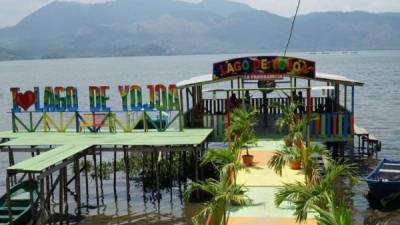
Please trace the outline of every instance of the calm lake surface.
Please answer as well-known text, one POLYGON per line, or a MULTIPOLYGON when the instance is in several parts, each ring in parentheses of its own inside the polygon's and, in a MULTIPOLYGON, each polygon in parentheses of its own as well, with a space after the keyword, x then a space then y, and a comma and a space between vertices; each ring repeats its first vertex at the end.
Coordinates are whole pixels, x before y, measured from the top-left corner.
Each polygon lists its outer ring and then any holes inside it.
MULTIPOLYGON (((68 59, 0 62, 0 130, 11 130, 10 116, 7 112, 11 107, 11 98, 9 88, 13 86, 21 87, 22 90, 38 86, 42 88, 47 85, 78 86, 81 111, 87 104, 87 86, 92 85, 110 84, 111 96, 110 105, 120 109, 120 99, 116 89, 118 84, 134 84, 145 85, 151 83, 174 83, 193 76, 211 73, 213 62, 235 57, 240 55, 194 55, 187 56, 138 57, 118 58, 68 59)), ((366 86, 357 88, 355 94, 356 123, 367 129, 382 141, 382 150, 379 154, 379 158, 400 159, 399 145, 400 141, 400 51, 366 51, 350 53, 334 52, 327 54, 294 53, 290 55, 307 58, 316 61, 317 71, 321 72, 342 74, 352 79, 364 81, 366 86)), ((103 206, 98 209, 91 209, 87 211, 88 217, 80 224, 99 224, 190 224, 190 218, 199 205, 184 206, 179 197, 179 188, 172 188, 172 195, 170 190, 163 191, 163 198, 159 206, 147 196, 143 194, 139 182, 132 181, 131 192, 133 201, 128 204, 125 197, 125 185, 124 175, 120 173, 118 181, 118 200, 114 198, 112 180, 104 180, 104 196, 102 200, 103 206)), ((390 224, 400 224, 400 211, 393 211, 385 212, 371 208, 364 195, 367 191, 366 183, 362 182, 352 190, 352 198, 355 218, 358 224, 374 224, 390 219, 390 224)), ((0 177, 5 177, 5 169, 8 165, 7 153, 1 153, 0 162, 0 177)), ((366 160, 367 168, 361 170, 361 175, 366 175, 374 164, 376 160, 366 160)), ((0 179, 0 194, 5 192, 5 179, 0 179)), ((30 156, 17 154, 16 162, 30 156)), ((90 203, 95 204, 95 196, 90 194, 90 203)), ((91 178, 89 183, 93 187, 94 182, 91 178)), ((70 209, 71 214, 75 209, 70 209)))

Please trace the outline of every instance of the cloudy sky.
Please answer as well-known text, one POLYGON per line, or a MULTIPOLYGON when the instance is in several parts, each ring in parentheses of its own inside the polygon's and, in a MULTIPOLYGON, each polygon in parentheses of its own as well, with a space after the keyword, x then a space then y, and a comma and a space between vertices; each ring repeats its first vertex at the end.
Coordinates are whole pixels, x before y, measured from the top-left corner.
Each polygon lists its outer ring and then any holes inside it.
MULTIPOLYGON (((385 12, 389 11, 400 12, 400 0, 302 0, 300 11, 300 14, 305 14, 310 12, 323 11, 348 11, 359 10, 373 12, 385 12)), ((34 11, 55 0, 0 0, 0 27, 11 26, 19 22, 20 20, 34 11)), ((236 1, 248 4, 255 8, 268 11, 277 14, 284 16, 291 16, 294 12, 297 0, 233 0, 236 1)), ((84 3, 94 3, 108 1, 110 0, 68 0, 71 1, 76 1, 84 3)), ((185 0, 183 1, 198 2, 200 0, 185 0)))

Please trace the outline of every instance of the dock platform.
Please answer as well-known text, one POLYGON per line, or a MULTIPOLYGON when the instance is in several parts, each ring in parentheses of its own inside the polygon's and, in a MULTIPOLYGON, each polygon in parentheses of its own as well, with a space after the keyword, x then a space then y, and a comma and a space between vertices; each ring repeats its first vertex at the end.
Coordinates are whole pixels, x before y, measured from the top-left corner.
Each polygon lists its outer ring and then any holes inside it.
MULTIPOLYGON (((250 154, 254 155, 255 165, 249 168, 249 171, 240 171, 237 178, 237 182, 244 185, 248 190, 245 194, 250 198, 251 202, 250 206, 240 207, 234 207, 230 209, 230 217, 228 223, 230 225, 293 225, 298 224, 294 215, 293 217, 294 206, 288 204, 284 204, 277 208, 274 203, 274 195, 279 187, 283 186, 284 183, 297 182, 295 181, 304 182, 304 175, 298 170, 292 170, 287 166, 283 171, 282 176, 277 175, 272 169, 268 168, 267 162, 273 155, 274 150, 275 150, 284 144, 283 140, 274 138, 275 139, 264 139, 258 141, 258 146, 249 149, 250 154)), ((316 223, 311 213, 310 218, 303 224, 310 225, 315 225, 316 223)))
MULTIPOLYGON (((33 220, 36 221, 44 213, 51 215, 50 202, 50 196, 53 195, 56 185, 60 187, 59 213, 63 216, 64 208, 64 204, 67 200, 67 194, 68 184, 75 179, 75 189, 78 214, 80 214, 81 206, 81 200, 80 173, 85 170, 86 180, 86 192, 88 192, 87 173, 86 166, 80 166, 80 159, 84 158, 85 165, 87 155, 92 155, 94 164, 97 206, 99 206, 99 194, 97 170, 97 156, 100 155, 100 182, 102 182, 102 160, 102 151, 114 151, 114 167, 116 160, 116 152, 121 150, 124 154, 126 181, 126 187, 128 202, 130 199, 130 174, 129 176, 130 167, 128 157, 131 152, 149 152, 153 155, 158 155, 159 161, 163 154, 169 153, 177 151, 182 152, 190 152, 193 156, 195 168, 195 176, 194 180, 198 180, 200 171, 198 167, 200 157, 206 146, 207 139, 212 132, 212 129, 187 129, 180 131, 171 129, 163 132, 154 131, 150 130, 146 132, 142 131, 137 131, 129 133, 87 133, 65 132, 61 133, 55 132, 22 132, 18 133, 10 132, 0 132, 0 136, 1 142, 0 147, 2 152, 8 152, 10 167, 7 168, 6 183, 7 189, 7 193, 10 193, 11 185, 17 183, 17 174, 23 174, 22 178, 27 177, 32 183, 35 179, 40 185, 40 194, 39 192, 40 206, 33 220), (17 163, 14 162, 14 152, 31 152, 33 157, 17 163), (73 176, 68 182, 67 175, 67 169, 68 165, 73 165, 74 171, 73 176), (49 177, 58 172, 58 176, 54 181, 49 177)), ((159 166, 157 160, 157 165, 156 178, 158 183, 157 190, 159 193, 159 166)), ((12 211, 10 208, 8 217, 12 218, 12 211)), ((115 185, 116 174, 114 169, 114 185, 115 185)), ((12 220, 10 219, 10 224, 12 225, 12 220)))

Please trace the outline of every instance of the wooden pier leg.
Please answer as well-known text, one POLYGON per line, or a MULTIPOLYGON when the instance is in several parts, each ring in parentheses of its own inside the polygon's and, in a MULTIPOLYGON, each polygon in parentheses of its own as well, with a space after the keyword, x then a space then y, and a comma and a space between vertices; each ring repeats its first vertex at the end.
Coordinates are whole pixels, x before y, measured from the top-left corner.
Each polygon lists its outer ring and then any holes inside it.
POLYGON ((7 171, 6 178, 6 194, 8 213, 9 221, 9 225, 13 225, 13 218, 11 206, 11 188, 10 179, 10 175, 7 171))
MULTIPOLYGON (((197 149, 196 145, 193 149, 194 162, 195 168, 195 181, 196 183, 199 179, 198 163, 197 149)), ((197 200, 200 199, 199 193, 198 189, 196 192, 196 196, 197 200)))
POLYGON ((100 178, 100 183, 101 199, 102 205, 104 205, 104 198, 103 181, 103 167, 102 152, 100 148, 99 153, 100 153, 99 156, 99 163, 100 169, 99 167, 100 176, 99 174, 100 178))
POLYGON ((28 173, 29 187, 30 199, 31 211, 32 215, 35 215, 35 211, 34 211, 35 209, 33 208, 36 208, 32 206, 34 206, 33 197, 33 193, 34 189, 33 184, 33 177, 32 173, 28 173))
MULTIPOLYGON (((9 155, 9 163, 10 167, 14 165, 15 164, 14 153, 11 147, 9 145, 8 149, 9 155)), ((15 184, 17 183, 17 179, 15 174, 10 181, 11 181, 11 185, 15 184)))
POLYGON ((45 183, 44 185, 45 180, 44 179, 46 178, 41 178, 40 181, 40 193, 39 197, 40 201, 40 208, 39 213, 40 211, 41 215, 45 215, 46 210, 45 195, 45 183))
POLYGON ((94 171, 95 181, 96 194, 96 198, 97 208, 99 208, 99 196, 98 181, 97 166, 96 151, 94 151, 93 154, 94 171))
POLYGON ((63 208, 64 200, 63 196, 64 188, 63 186, 64 182, 64 176, 63 169, 60 169, 59 172, 60 179, 59 184, 59 218, 60 224, 63 224, 63 219, 64 212, 63 208))
POLYGON ((161 197, 160 190, 160 163, 162 156, 161 150, 159 153, 158 151, 158 157, 156 163, 156 180, 157 198, 156 196, 157 201, 158 205, 157 203, 158 211, 160 208, 160 201, 161 197))
POLYGON ((129 174, 130 168, 129 157, 126 146, 123 147, 124 155, 125 168, 126 178, 126 187, 127 201, 129 202, 131 199, 130 195, 130 191, 129 174))
POLYGON ((171 202, 172 200, 172 192, 173 182, 173 178, 174 174, 172 172, 172 168, 173 158, 174 156, 172 151, 170 152, 169 153, 169 174, 170 182, 170 186, 171 202))
POLYGON ((81 215, 81 198, 80 181, 80 169, 79 160, 77 157, 74 161, 75 173, 75 188, 76 196, 77 210, 77 214, 80 215, 81 215))
POLYGON ((86 197, 86 208, 88 213, 89 207, 88 207, 89 205, 89 194, 88 179, 88 171, 87 158, 85 154, 84 158, 85 172, 85 181, 86 197))
POLYGON ((67 173, 67 168, 65 167, 61 170, 63 170, 63 187, 64 191, 63 191, 65 207, 65 211, 64 215, 66 216, 66 221, 68 225, 69 223, 69 218, 68 213, 69 208, 68 201, 68 195, 67 180, 68 182, 67 173))
MULTIPOLYGON (((51 224, 52 222, 52 218, 50 217, 52 217, 50 209, 50 198, 51 197, 47 197, 46 206, 45 206, 50 218, 49 217, 50 223, 51 224)), ((46 190, 47 196, 49 196, 50 192, 50 177, 48 176, 46 176, 46 190)))
POLYGON ((117 198, 116 183, 116 179, 117 179, 116 175, 117 165, 117 153, 116 146, 114 146, 114 154, 113 169, 114 176, 113 177, 113 184, 114 194, 115 198, 117 198))

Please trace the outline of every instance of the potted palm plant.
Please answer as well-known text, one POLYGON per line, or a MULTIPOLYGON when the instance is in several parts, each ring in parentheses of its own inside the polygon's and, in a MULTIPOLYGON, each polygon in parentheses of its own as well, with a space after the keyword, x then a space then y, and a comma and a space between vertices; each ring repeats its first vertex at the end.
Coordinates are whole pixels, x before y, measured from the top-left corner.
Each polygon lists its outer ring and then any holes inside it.
POLYGON ((272 157, 268 162, 268 166, 274 170, 277 174, 282 175, 283 168, 288 164, 290 165, 291 169, 298 170, 301 168, 301 153, 296 147, 290 146, 292 147, 283 146, 283 147, 277 150, 272 157))
POLYGON ((282 111, 280 117, 276 120, 275 124, 282 132, 282 130, 287 129, 288 133, 289 134, 284 137, 285 144, 288 148, 289 147, 293 145, 293 127, 295 123, 295 115, 296 117, 295 111, 297 107, 297 105, 293 103, 291 103, 288 105, 283 105, 278 103, 274 103, 271 105, 278 108, 282 111))
POLYGON ((252 166, 254 161, 254 156, 249 153, 249 147, 256 145, 257 140, 256 135, 254 130, 254 126, 256 123, 255 115, 256 113, 254 109, 250 108, 248 110, 244 110, 236 109, 232 112, 231 120, 231 124, 229 128, 228 132, 233 138, 233 143, 230 144, 235 148, 240 150, 244 148, 246 149, 246 154, 242 155, 243 163, 247 166, 252 166))
POLYGON ((184 198, 186 202, 189 200, 190 196, 193 191, 201 190, 207 192, 213 196, 212 198, 199 213, 194 216, 192 220, 195 225, 199 225, 201 219, 207 218, 207 224, 218 225, 226 225, 228 221, 227 211, 229 207, 233 204, 243 206, 248 204, 249 200, 247 196, 243 194, 244 192, 244 185, 230 184, 227 175, 224 171, 221 171, 219 180, 212 179, 208 179, 205 181, 196 182, 192 183, 184 193, 184 198))

